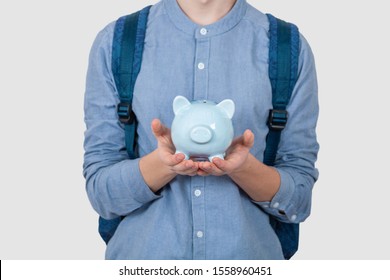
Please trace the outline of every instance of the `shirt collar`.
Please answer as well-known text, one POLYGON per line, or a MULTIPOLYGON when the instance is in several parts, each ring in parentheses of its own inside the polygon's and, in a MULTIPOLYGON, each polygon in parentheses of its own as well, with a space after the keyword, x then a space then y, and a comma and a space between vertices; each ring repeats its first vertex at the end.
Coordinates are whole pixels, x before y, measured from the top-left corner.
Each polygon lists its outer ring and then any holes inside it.
POLYGON ((216 22, 212 24, 204 26, 199 25, 190 20, 187 16, 181 9, 176 0, 163 0, 166 11, 169 17, 175 26, 181 30, 193 36, 198 37, 209 37, 221 34, 228 31, 238 24, 244 16, 247 9, 247 5, 246 0, 237 0, 235 4, 228 14, 223 17, 216 22), (207 29, 207 34, 200 35, 200 29, 203 28, 207 29))

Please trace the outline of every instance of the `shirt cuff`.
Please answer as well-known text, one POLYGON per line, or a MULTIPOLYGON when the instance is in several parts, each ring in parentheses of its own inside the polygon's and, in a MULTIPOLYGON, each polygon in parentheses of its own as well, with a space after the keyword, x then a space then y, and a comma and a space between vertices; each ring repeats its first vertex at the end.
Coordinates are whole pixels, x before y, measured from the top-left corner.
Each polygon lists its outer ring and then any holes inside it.
POLYGON ((129 192, 131 197, 136 201, 142 204, 148 203, 162 196, 160 195, 156 195, 149 187, 145 182, 140 170, 139 165, 140 158, 136 158, 138 159, 124 161, 124 163, 121 168, 121 175, 122 181, 126 185, 128 185, 129 192), (130 181, 130 186, 129 184, 130 181))
POLYGON ((282 222, 291 223, 295 222, 297 219, 296 207, 291 203, 294 191, 294 181, 290 174, 280 169, 276 169, 280 175, 281 181, 280 188, 271 201, 262 202, 258 202, 254 201, 253 202, 258 205, 266 212, 282 222))

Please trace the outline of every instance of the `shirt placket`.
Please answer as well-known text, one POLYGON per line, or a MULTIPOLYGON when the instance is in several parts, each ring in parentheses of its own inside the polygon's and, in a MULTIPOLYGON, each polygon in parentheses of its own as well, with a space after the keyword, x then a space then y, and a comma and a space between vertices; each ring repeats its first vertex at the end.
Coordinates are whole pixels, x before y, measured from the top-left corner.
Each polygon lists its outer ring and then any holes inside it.
MULTIPOLYGON (((206 243, 207 233, 205 223, 206 208, 205 205, 205 177, 197 176, 191 177, 191 189, 193 228, 193 259, 206 259, 206 243)), ((208 96, 208 78, 209 60, 210 38, 207 37, 208 29, 201 27, 196 32, 196 51, 194 65, 194 100, 206 100, 208 96)))
POLYGON ((196 31, 196 47, 194 77, 194 100, 200 100, 207 99, 208 95, 208 85, 209 63, 210 39, 211 38, 207 36, 208 32, 206 28, 201 28, 196 31))
POLYGON ((205 240, 207 232, 205 226, 205 186, 204 182, 205 178, 200 176, 194 176, 191 180, 191 193, 192 207, 193 231, 193 259, 206 259, 205 252, 205 244, 206 246, 205 240))

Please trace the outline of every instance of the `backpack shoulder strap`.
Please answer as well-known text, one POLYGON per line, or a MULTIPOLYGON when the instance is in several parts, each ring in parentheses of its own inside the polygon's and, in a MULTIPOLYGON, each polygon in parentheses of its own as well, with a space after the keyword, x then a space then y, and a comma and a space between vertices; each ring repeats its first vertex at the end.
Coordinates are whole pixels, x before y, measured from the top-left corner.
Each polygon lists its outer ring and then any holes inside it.
MULTIPOLYGON (((136 128, 137 124, 135 115, 132 109, 132 100, 135 83, 141 67, 143 48, 145 36, 148 15, 151 6, 148 6, 143 9, 132 14, 121 17, 116 21, 112 46, 112 64, 111 66, 117 90, 119 95, 120 101, 117 107, 117 111, 120 122, 124 124, 125 136, 125 145, 129 158, 133 159, 137 157, 136 148, 136 128)), ((105 242, 107 244, 114 234, 123 217, 107 220, 99 216, 99 226, 98 230, 100 235, 105 242)))
POLYGON ((269 76, 272 88, 272 103, 273 109, 270 110, 268 119, 269 133, 267 137, 267 147, 264 156, 264 163, 271 166, 274 165, 277 150, 280 139, 281 132, 285 127, 287 123, 288 115, 286 108, 290 100, 291 95, 297 79, 299 50, 299 32, 296 26, 278 19, 271 15, 267 14, 270 24, 269 35, 270 33, 269 60, 269 76))
POLYGON ((141 67, 144 42, 148 15, 151 6, 148 6, 143 9, 132 14, 119 18, 116 23, 113 40, 112 53, 112 70, 116 86, 119 94, 120 102, 117 107, 119 119, 125 126, 125 142, 127 151, 130 158, 133 159, 137 157, 135 146, 136 146, 136 119, 132 109, 132 100, 135 83, 141 67))
MULTIPOLYGON (((273 108, 270 110, 268 120, 269 132, 266 139, 266 148, 264 154, 264 163, 270 166, 274 165, 282 131, 286 126, 288 117, 288 113, 286 109, 293 91, 297 79, 299 51, 299 32, 297 27, 293 24, 281 20, 267 13, 269 24, 269 36, 270 40, 269 49, 269 76, 272 88, 272 104, 273 108)), ((271 216, 270 221, 281 243, 285 259, 289 259, 294 255, 298 248, 299 236, 299 224, 287 223, 280 222, 271 216)))

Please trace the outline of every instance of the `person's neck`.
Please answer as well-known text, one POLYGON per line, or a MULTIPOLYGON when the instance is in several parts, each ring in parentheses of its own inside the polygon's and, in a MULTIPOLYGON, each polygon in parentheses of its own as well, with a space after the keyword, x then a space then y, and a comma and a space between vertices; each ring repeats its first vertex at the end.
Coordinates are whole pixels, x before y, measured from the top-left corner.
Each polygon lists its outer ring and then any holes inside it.
POLYGON ((208 25, 213 23, 217 21, 226 15, 232 8, 237 0, 176 0, 180 7, 183 11, 191 20, 197 24, 202 25, 208 25))

